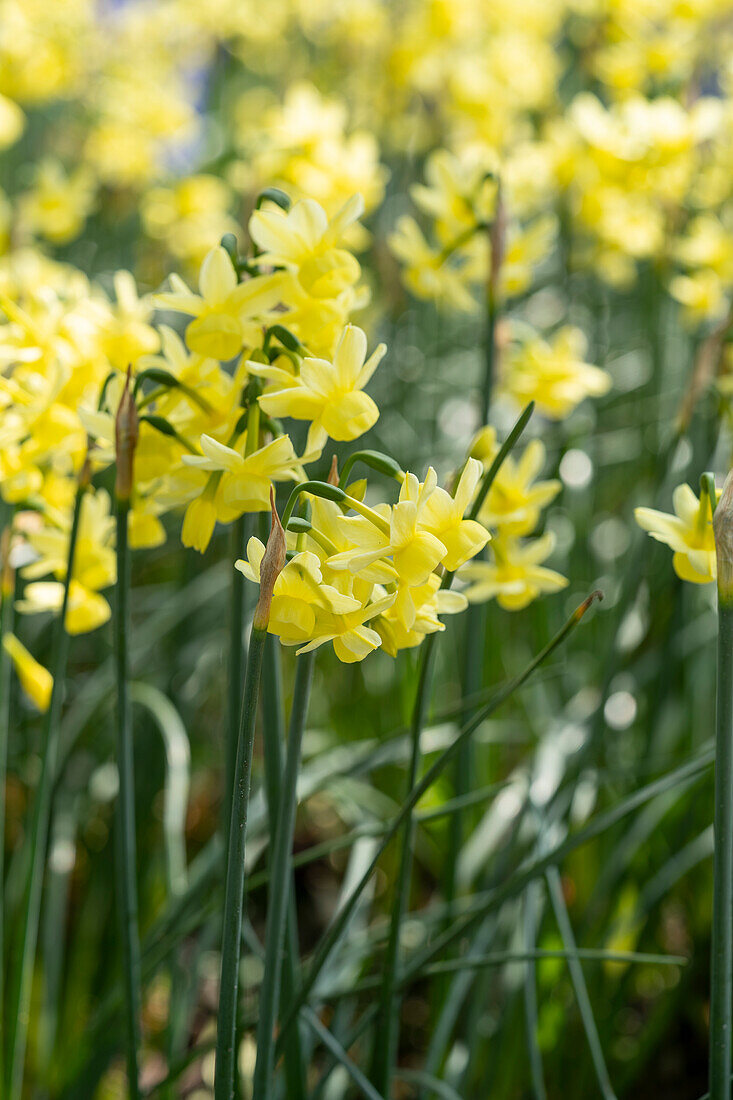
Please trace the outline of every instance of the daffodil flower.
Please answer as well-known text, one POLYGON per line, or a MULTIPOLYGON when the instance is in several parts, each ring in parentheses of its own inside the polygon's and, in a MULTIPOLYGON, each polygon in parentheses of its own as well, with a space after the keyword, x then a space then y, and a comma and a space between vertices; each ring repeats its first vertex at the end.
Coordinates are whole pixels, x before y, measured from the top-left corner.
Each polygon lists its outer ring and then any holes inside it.
POLYGON ((186 330, 186 340, 191 351, 223 361, 234 358, 244 346, 257 344, 261 336, 262 324, 267 322, 273 309, 282 300, 285 278, 281 273, 259 276, 239 283, 230 258, 224 248, 219 246, 209 251, 202 264, 199 279, 200 295, 192 294, 179 276, 171 274, 170 281, 174 292, 156 295, 155 302, 158 308, 178 311, 193 317, 186 330))
POLYGON ((10 657, 23 690, 39 711, 44 712, 48 709, 50 702, 53 685, 53 678, 50 672, 37 662, 14 634, 6 633, 2 638, 2 646, 10 657))
POLYGON ((331 362, 322 359, 304 358, 298 376, 290 375, 281 368, 250 362, 246 365, 250 372, 275 382, 283 387, 266 393, 259 399, 261 408, 271 416, 311 421, 306 447, 308 452, 320 451, 329 437, 338 441, 352 441, 365 433, 378 420, 379 410, 374 401, 363 391, 387 349, 381 343, 367 360, 367 338, 362 330, 349 324, 344 329, 331 362))
POLYGON ((611 377, 607 372, 582 360, 587 346, 584 334, 577 328, 566 326, 558 331, 550 342, 538 336, 524 337, 506 353, 500 386, 502 390, 508 393, 523 406, 534 400, 539 411, 552 419, 566 418, 581 401, 590 396, 598 397, 607 393, 611 386, 611 377))
POLYGON ((506 458, 498 471, 479 513, 481 522, 491 528, 499 528, 502 534, 524 535, 534 531, 539 521, 540 511, 552 501, 561 489, 561 483, 557 479, 535 482, 535 478, 545 464, 546 454, 545 448, 540 440, 533 440, 527 446, 519 459, 515 460, 511 455, 506 458))
POLYGON ((541 594, 556 592, 565 587, 568 582, 562 575, 541 565, 554 549, 556 539, 551 531, 536 539, 523 541, 510 537, 493 539, 491 546, 494 561, 474 561, 463 566, 458 575, 461 580, 468 582, 465 595, 469 603, 479 603, 495 598, 501 607, 507 610, 521 610, 541 594))
MULTIPOLYGON (((69 588, 69 597, 65 622, 65 630, 72 635, 91 632, 109 620, 111 616, 111 607, 102 595, 72 578, 69 588)), ((34 614, 44 612, 58 612, 62 608, 64 584, 59 581, 38 581, 26 585, 22 599, 16 601, 16 607, 19 612, 25 614, 34 614)))
MULTIPOLYGON (((338 617, 352 615, 361 611, 363 605, 356 599, 342 593, 324 582, 318 557, 310 551, 302 551, 294 556, 285 566, 275 581, 268 626, 268 631, 279 636, 284 645, 303 645, 315 636, 318 615, 325 614, 338 617)), ((261 563, 266 549, 259 539, 252 537, 247 544, 247 560, 238 560, 234 566, 249 579, 259 584, 261 563)))
POLYGON ((441 579, 433 572, 424 585, 409 590, 409 600, 404 599, 404 590, 398 591, 395 603, 380 616, 375 625, 382 639, 383 649, 393 657, 401 649, 419 646, 427 634, 444 631, 446 627, 437 616, 444 614, 454 614, 463 611, 467 605, 466 597, 461 593, 441 587, 441 579))
POLYGON ((674 550, 673 567, 680 578, 694 583, 703 584, 715 581, 717 576, 716 553, 710 504, 707 494, 703 493, 699 499, 688 484, 678 485, 673 494, 674 515, 644 507, 637 507, 634 514, 637 524, 653 538, 674 550))
POLYGON ((355 574, 378 564, 387 567, 387 579, 397 579, 406 586, 415 587, 424 584, 429 576, 446 555, 447 549, 444 543, 428 530, 423 529, 422 522, 426 504, 437 485, 437 475, 431 466, 422 485, 412 472, 405 476, 398 502, 391 507, 384 505, 373 510, 383 522, 378 524, 363 516, 345 517, 340 521, 355 548, 338 554, 328 560, 332 569, 348 569, 355 574))
POLYGON ((425 501, 420 519, 421 527, 436 536, 447 550, 440 562, 451 572, 480 552, 489 540, 489 533, 482 524, 474 520, 463 518, 474 496, 482 473, 482 464, 474 458, 469 458, 464 467, 453 495, 438 485, 425 501))

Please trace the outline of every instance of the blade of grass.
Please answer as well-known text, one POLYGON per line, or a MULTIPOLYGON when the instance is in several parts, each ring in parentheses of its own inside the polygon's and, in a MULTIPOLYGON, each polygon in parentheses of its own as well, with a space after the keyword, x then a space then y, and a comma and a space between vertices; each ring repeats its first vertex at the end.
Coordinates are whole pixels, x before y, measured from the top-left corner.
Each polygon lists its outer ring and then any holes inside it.
POLYGON ((69 636, 66 629, 66 616, 83 498, 89 481, 89 468, 85 462, 77 487, 67 551, 66 570, 60 614, 55 626, 52 667, 53 684, 50 703, 43 725, 40 774, 33 804, 29 841, 29 859, 20 926, 20 940, 15 953, 18 962, 11 993, 9 1014, 9 1059, 7 1089, 8 1100, 19 1100, 22 1087, 26 1045, 29 1023, 31 988, 39 925, 42 888, 45 865, 53 786, 57 770, 59 739, 59 722, 69 646, 69 636))
MULTIPOLYGON (((383 965, 383 979, 371 1067, 370 1078, 378 1089, 389 1097, 391 1090, 391 1073, 396 1060, 399 1026, 399 1008, 395 985, 398 963, 400 930, 408 904, 412 865, 412 850, 414 835, 414 823, 411 809, 406 812, 399 839, 399 867, 391 918, 389 943, 383 965)), ((429 708, 435 643, 437 635, 432 634, 426 639, 421 649, 418 679, 410 733, 411 747, 407 794, 414 790, 421 762, 420 741, 429 708)), ((482 504, 504 461, 514 447, 531 416, 533 407, 531 402, 520 416, 482 481, 480 490, 469 514, 471 519, 476 519, 482 504)), ((467 736, 461 742, 456 754, 456 760, 465 752, 470 740, 467 736)), ((442 587, 447 588, 452 584, 452 574, 445 574, 442 587)), ((493 321, 491 339, 493 344, 493 321)))
POLYGON ((481 723, 521 686, 538 666, 559 646, 582 619, 584 615, 600 594, 594 592, 578 608, 546 646, 536 655, 523 671, 494 696, 493 700, 475 714, 471 721, 464 726, 454 741, 440 756, 426 772, 420 782, 415 785, 399 812, 394 819, 368 867, 318 945, 306 975, 289 1014, 283 1022, 279 1043, 283 1043, 300 1005, 304 1003, 334 945, 338 940, 362 892, 372 875, 386 846, 397 833, 420 799, 455 756, 464 740, 471 736, 481 723))
MULTIPOLYGON (((530 1074, 533 1094, 536 1100, 546 1100, 547 1095, 544 1080, 542 1056, 537 1039, 538 1021, 538 1010, 536 980, 536 968, 534 959, 527 959, 524 972, 524 1001, 530 1074)), ((524 896, 523 917, 523 934, 525 950, 529 956, 535 949, 537 922, 538 883, 532 881, 526 889, 524 896)))
POLYGON ((567 963, 590 1052, 599 1088, 604 1100, 616 1100, 615 1094, 608 1072, 582 968, 578 958, 578 952, 572 927, 564 898, 561 879, 557 866, 547 867, 545 875, 549 890, 550 898, 563 945, 567 953, 567 963))

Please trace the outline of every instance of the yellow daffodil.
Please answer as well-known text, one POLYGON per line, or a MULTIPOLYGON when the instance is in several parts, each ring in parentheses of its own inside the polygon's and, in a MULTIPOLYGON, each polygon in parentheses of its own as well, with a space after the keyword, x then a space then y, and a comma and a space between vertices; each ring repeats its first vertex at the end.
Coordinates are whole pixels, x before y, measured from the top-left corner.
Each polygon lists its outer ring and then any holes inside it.
POLYGON ((522 407, 532 399, 541 413, 554 419, 566 418, 581 401, 590 396, 602 396, 611 388, 611 378, 607 372, 582 360, 587 346, 583 333, 577 328, 569 326, 563 328, 549 341, 537 336, 524 337, 505 354, 501 383, 502 389, 513 396, 522 407))
POLYGON ((541 565, 554 550, 555 540, 553 533, 549 532, 537 539, 521 541, 510 536, 492 539, 491 548, 494 561, 476 561, 468 563, 459 571, 459 577, 469 584, 464 593, 469 603, 479 603, 495 598, 500 606, 507 610, 521 610, 541 594, 556 592, 565 587, 568 582, 562 575, 541 565))
POLYGON ((504 460, 493 482, 479 513, 480 521, 490 528, 499 528, 502 534, 523 535, 531 533, 539 522, 540 511, 552 501, 561 489, 561 482, 556 479, 536 482, 535 479, 544 466, 546 458, 545 448, 540 440, 533 440, 527 446, 519 459, 515 460, 511 455, 504 460))
POLYGON ((688 484, 682 484, 675 489, 673 495, 674 515, 644 507, 635 508, 635 521, 655 539, 669 546, 674 551, 673 567, 680 578, 695 583, 703 584, 715 581, 717 573, 715 545, 710 504, 707 493, 698 498, 688 484))
POLYGON ((260 398, 260 406, 269 415, 311 421, 306 448, 308 452, 320 451, 329 437, 339 441, 352 441, 365 433, 378 419, 379 411, 374 401, 363 391, 386 351, 385 345, 379 345, 367 360, 367 338, 361 329, 349 324, 343 331, 331 363, 323 359, 304 358, 297 376, 291 375, 280 368, 248 362, 250 372, 272 381, 276 386, 260 398))
POLYGON ((482 473, 482 464, 474 458, 469 458, 466 463, 452 495, 438 485, 426 500, 420 518, 421 527, 437 537, 445 547, 445 553, 441 560, 446 569, 452 572, 478 553, 488 542, 490 535, 482 524, 474 520, 464 519, 464 515, 474 496, 482 473))
POLYGON ((191 293, 181 278, 175 274, 169 278, 174 292, 159 294, 154 298, 158 308, 176 311, 193 317, 186 330, 186 341, 191 350, 205 356, 224 361, 234 358, 245 345, 257 345, 261 336, 261 327, 271 315, 273 309, 282 299, 285 280, 282 274, 258 276, 239 283, 228 253, 220 245, 208 252, 201 266, 198 295, 191 293))
POLYGON ((10 657, 21 685, 25 693, 31 700, 39 711, 44 712, 48 709, 50 702, 53 685, 53 678, 49 671, 37 662, 14 634, 8 633, 2 636, 2 646, 10 657))

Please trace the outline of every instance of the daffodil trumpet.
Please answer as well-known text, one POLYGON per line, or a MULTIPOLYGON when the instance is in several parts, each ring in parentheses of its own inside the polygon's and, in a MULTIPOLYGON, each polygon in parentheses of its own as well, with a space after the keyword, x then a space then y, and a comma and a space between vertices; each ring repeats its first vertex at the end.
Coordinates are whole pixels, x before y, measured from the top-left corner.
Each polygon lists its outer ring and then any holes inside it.
POLYGON ((254 739, 262 664, 270 609, 275 583, 285 563, 285 537, 271 492, 272 525, 260 570, 260 595, 255 609, 248 647, 237 750, 228 845, 222 939, 221 972, 216 1048, 215 1100, 233 1100, 235 1092, 236 1038, 237 1001, 242 923, 246 836, 254 739))

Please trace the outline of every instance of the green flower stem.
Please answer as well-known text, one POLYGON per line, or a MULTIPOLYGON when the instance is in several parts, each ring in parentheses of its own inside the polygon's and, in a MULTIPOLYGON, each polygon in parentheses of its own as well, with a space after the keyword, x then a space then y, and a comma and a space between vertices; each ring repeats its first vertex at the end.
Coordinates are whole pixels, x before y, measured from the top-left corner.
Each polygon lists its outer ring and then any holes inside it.
POLYGON ((68 549, 61 610, 55 625, 52 666, 53 685, 49 707, 45 715, 41 743, 41 771, 34 801, 29 841, 29 863, 20 924, 20 940, 16 952, 18 962, 10 1000, 9 1023, 9 1057, 7 1094, 10 1100, 19 1100, 22 1089, 26 1044, 28 1031, 33 970, 39 927, 40 909, 54 781, 56 773, 59 747, 60 716, 68 653, 69 639, 65 624, 83 496, 88 482, 88 469, 85 464, 76 492, 68 549))
POLYGON ((717 560, 718 610, 717 687, 714 831, 714 880, 711 967, 710 1034, 710 1070, 709 1079, 711 1100, 730 1100, 731 1050, 731 1031, 733 1024, 733 676, 733 484, 733 475, 729 474, 714 516, 714 524, 717 560))
POLYGON ((236 1053, 236 1021, 245 867, 245 845, 254 737, 259 689, 266 630, 253 626, 249 642, 238 741, 229 835, 223 925, 220 993, 216 1051, 215 1100, 233 1100, 236 1053))
MULTIPOLYGON (((2 638, 13 630, 14 610, 13 603, 15 583, 9 560, 11 540, 13 509, 9 509, 8 522, 3 531, 0 541, 0 627, 0 894, 4 880, 5 822, 5 801, 7 758, 10 718, 10 702, 12 663, 9 655, 1 644, 2 638)), ((0 900, 0 1084, 4 1079, 4 1051, 5 1023, 3 1010, 5 982, 4 961, 4 904, 0 900)))
POLYGON ((130 556, 128 542, 129 499, 116 497, 117 538, 117 560, 116 611, 114 621, 114 653, 117 687, 117 755, 119 786, 116 808, 116 881, 118 908, 120 918, 124 975, 126 1030, 126 1054, 129 1095, 134 1100, 140 1096, 138 1054, 141 1044, 141 973, 137 895, 133 735, 131 703, 129 688, 129 660, 128 641, 130 633, 129 593, 130 589, 130 556))
POLYGON ((292 847, 297 801, 297 784, 302 744, 315 661, 315 650, 298 658, 297 663, 285 769, 279 794, 277 821, 271 858, 271 872, 266 932, 264 973, 259 995, 259 1008, 257 1034, 257 1054, 253 1085, 253 1096, 263 1100, 269 1100, 274 1094, 273 1083, 275 1050, 274 1031, 279 1005, 281 966, 287 921, 292 847))
MULTIPOLYGON (((227 730, 224 796, 222 800, 222 831, 225 845, 228 837, 231 815, 232 795, 234 784, 242 693, 242 670, 244 666, 244 645, 243 634, 246 596, 246 584, 244 576, 239 570, 232 568, 229 593, 230 604, 229 613, 229 632, 227 730)), ((243 556, 246 539, 246 520, 243 515, 231 524, 229 557, 232 563, 243 556)))
MULTIPOLYGON (((371 1073, 370 1078, 376 1089, 385 1097, 391 1096, 391 1081, 397 1054, 399 1023, 399 999, 397 995, 397 973, 399 965, 399 943, 401 927, 408 906, 412 864, 412 852, 414 840, 414 815, 408 812, 401 826, 399 866, 386 953, 383 962, 383 974, 379 1010, 376 1023, 371 1073)), ((418 680, 411 727, 411 754, 408 776, 407 799, 417 784, 421 756, 420 741, 428 710, 432 677, 435 633, 426 638, 421 650, 418 680)))
MULTIPOLYGON (((263 671, 263 711, 265 735, 263 741, 266 795, 271 836, 275 837, 281 793, 284 762, 283 747, 285 736, 280 659, 280 642, 274 635, 268 634, 266 642, 263 671)), ((281 1001, 283 1009, 287 1010, 296 990, 298 974, 298 941, 297 920, 291 875, 288 885, 289 892, 287 922, 284 940, 281 1001)), ((284 1053, 286 1088, 289 1100, 304 1100, 307 1094, 305 1061, 300 1028, 296 1027, 284 1053)), ((271 865, 266 872, 268 884, 274 861, 271 852, 271 865)), ((250 888, 254 887, 254 880, 250 879, 250 888)))

